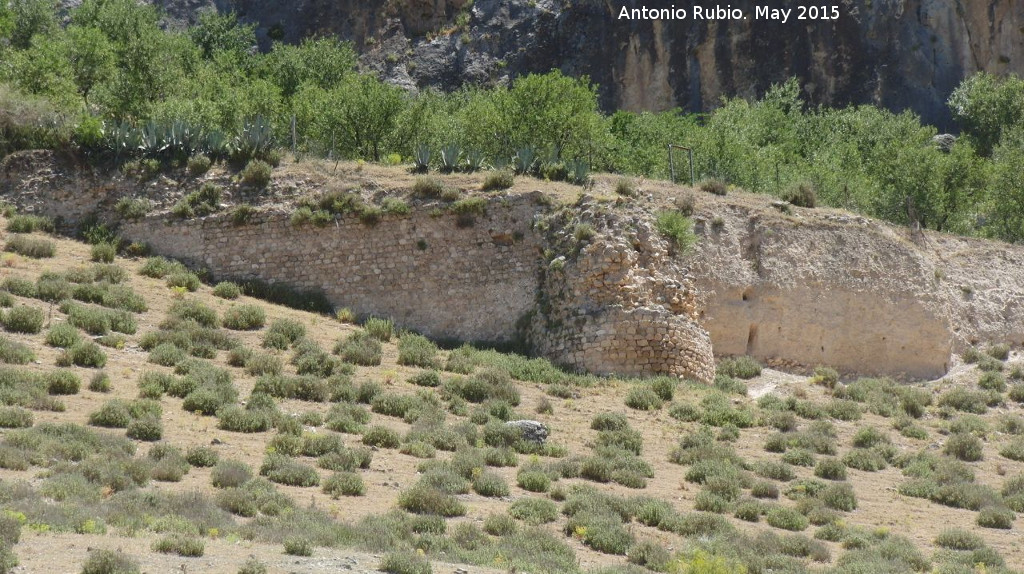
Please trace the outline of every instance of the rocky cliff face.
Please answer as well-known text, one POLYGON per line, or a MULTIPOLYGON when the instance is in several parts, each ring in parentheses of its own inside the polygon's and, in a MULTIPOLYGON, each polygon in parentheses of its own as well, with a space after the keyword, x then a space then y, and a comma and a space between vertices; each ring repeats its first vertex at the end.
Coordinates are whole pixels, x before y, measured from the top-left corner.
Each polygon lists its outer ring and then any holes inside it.
MULTIPOLYGON (((1024 74, 1024 3, 1014 0, 831 0, 842 9, 837 22, 796 21, 796 12, 787 23, 754 20, 754 5, 782 8, 794 3, 771 0, 722 3, 747 10, 747 20, 626 21, 617 18, 621 9, 644 6, 637 0, 366 0, 300 0, 284 3, 261 0, 155 0, 175 19, 188 20, 204 5, 235 11, 257 26, 261 43, 266 47, 272 37, 294 42, 308 34, 329 34, 353 41, 363 54, 364 65, 394 82, 411 88, 430 86, 452 89, 464 83, 498 83, 516 75, 560 69, 570 75, 588 75, 598 84, 605 109, 660 110, 680 107, 690 111, 709 110, 724 96, 759 96, 770 84, 799 76, 811 104, 874 103, 894 110, 913 109, 942 129, 951 128, 945 102, 953 88, 965 77, 977 71, 1024 74)), ((652 2, 649 8, 666 7, 669 2, 652 2)), ((695 2, 712 7, 716 2, 695 2)))

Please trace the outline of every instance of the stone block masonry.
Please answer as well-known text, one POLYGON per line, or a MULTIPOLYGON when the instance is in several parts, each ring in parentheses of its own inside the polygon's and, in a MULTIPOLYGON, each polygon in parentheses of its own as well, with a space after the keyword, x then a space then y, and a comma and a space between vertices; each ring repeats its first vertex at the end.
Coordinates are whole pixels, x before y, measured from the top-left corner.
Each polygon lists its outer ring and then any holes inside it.
POLYGON ((537 269, 541 250, 537 236, 530 231, 536 208, 531 201, 503 202, 490 202, 486 217, 479 217, 472 226, 458 227, 454 215, 432 215, 422 208, 407 216, 386 216, 374 226, 363 223, 355 216, 346 216, 324 227, 290 224, 288 212, 260 211, 246 225, 235 225, 226 214, 191 220, 154 217, 126 224, 120 229, 123 235, 135 241, 145 241, 158 253, 209 269, 217 279, 257 279, 305 290, 320 290, 336 307, 347 307, 362 316, 392 317, 397 324, 435 338, 471 341, 507 342, 515 338, 517 321, 533 308, 538 287, 537 269))

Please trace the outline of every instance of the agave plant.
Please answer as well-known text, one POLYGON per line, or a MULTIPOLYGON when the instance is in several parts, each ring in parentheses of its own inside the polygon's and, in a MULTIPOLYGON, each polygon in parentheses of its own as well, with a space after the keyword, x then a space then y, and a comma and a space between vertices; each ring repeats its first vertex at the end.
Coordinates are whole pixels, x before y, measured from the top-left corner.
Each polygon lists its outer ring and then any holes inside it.
POLYGON ((425 173, 429 170, 429 166, 431 158, 431 151, 429 146, 425 144, 418 144, 415 150, 415 166, 414 170, 419 173, 425 173))
POLYGON ((589 174, 590 168, 589 164, 583 160, 576 159, 566 163, 566 167, 568 171, 568 175, 567 179, 572 183, 586 186, 590 180, 589 174))
POLYGON ((483 153, 478 150, 470 150, 465 155, 465 170, 470 173, 478 171, 482 168, 484 159, 483 153))
POLYGON ((449 173, 453 171, 458 167, 461 150, 459 146, 453 143, 442 147, 440 155, 441 163, 441 168, 443 172, 449 173))
POLYGON ((104 125, 104 134, 108 145, 113 152, 116 161, 118 161, 124 156, 130 156, 136 153, 141 147, 142 142, 141 131, 128 123, 122 122, 116 125, 104 125))
POLYGON ((536 158, 536 153, 532 147, 525 147, 517 151, 519 152, 513 157, 513 164, 516 175, 523 175, 531 172, 536 158))
POLYGON ((221 131, 217 130, 213 130, 204 134, 202 146, 205 153, 213 159, 222 159, 226 157, 230 154, 230 146, 229 138, 221 131))
POLYGON ((273 150, 276 144, 271 125, 264 117, 258 115, 255 119, 245 122, 242 129, 235 137, 231 146, 231 153, 232 159, 238 162, 244 162, 250 159, 266 156, 273 150))
POLYGON ((139 146, 139 150, 143 156, 154 158, 162 156, 168 147, 167 140, 167 130, 165 126, 155 120, 151 120, 141 129, 141 141, 139 146))

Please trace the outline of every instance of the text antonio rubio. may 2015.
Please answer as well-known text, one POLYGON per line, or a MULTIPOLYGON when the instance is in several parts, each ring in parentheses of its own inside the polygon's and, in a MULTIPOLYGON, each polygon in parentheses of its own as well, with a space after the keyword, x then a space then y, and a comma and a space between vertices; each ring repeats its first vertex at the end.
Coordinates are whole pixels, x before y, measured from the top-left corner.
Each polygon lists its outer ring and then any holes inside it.
POLYGON ((700 21, 741 20, 749 19, 787 23, 792 20, 838 20, 840 16, 839 6, 820 5, 816 6, 797 6, 790 8, 772 8, 765 6, 755 6, 751 9, 744 9, 726 5, 679 7, 673 5, 668 8, 651 8, 644 6, 637 8, 622 6, 618 14, 618 20, 696 20, 700 21))

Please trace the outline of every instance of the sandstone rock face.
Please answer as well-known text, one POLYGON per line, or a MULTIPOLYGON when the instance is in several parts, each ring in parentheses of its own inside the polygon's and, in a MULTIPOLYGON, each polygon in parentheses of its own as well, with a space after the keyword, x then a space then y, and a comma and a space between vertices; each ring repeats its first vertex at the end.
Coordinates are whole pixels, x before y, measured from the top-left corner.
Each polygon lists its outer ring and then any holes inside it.
POLYGON ((288 42, 316 32, 352 40, 364 54, 363 63, 391 81, 411 87, 438 86, 449 90, 465 83, 500 82, 517 75, 560 69, 569 75, 589 75, 599 86, 604 109, 661 110, 678 107, 697 112, 715 107, 722 96, 756 97, 771 85, 797 75, 811 104, 874 103, 895 110, 912 109, 942 129, 951 128, 945 101, 961 79, 977 71, 1024 74, 1024 4, 1016 0, 838 0, 842 15, 836 22, 768 22, 753 20, 753 6, 767 3, 739 0, 727 4, 750 11, 748 20, 618 21, 619 9, 643 4, 628 2, 563 2, 559 0, 476 0, 468 11, 468 26, 455 30, 452 22, 466 6, 465 0, 368 0, 302 0, 284 3, 265 0, 157 0, 175 19, 190 20, 205 5, 238 12, 246 20, 257 24, 262 47, 268 47, 271 31, 288 42))

